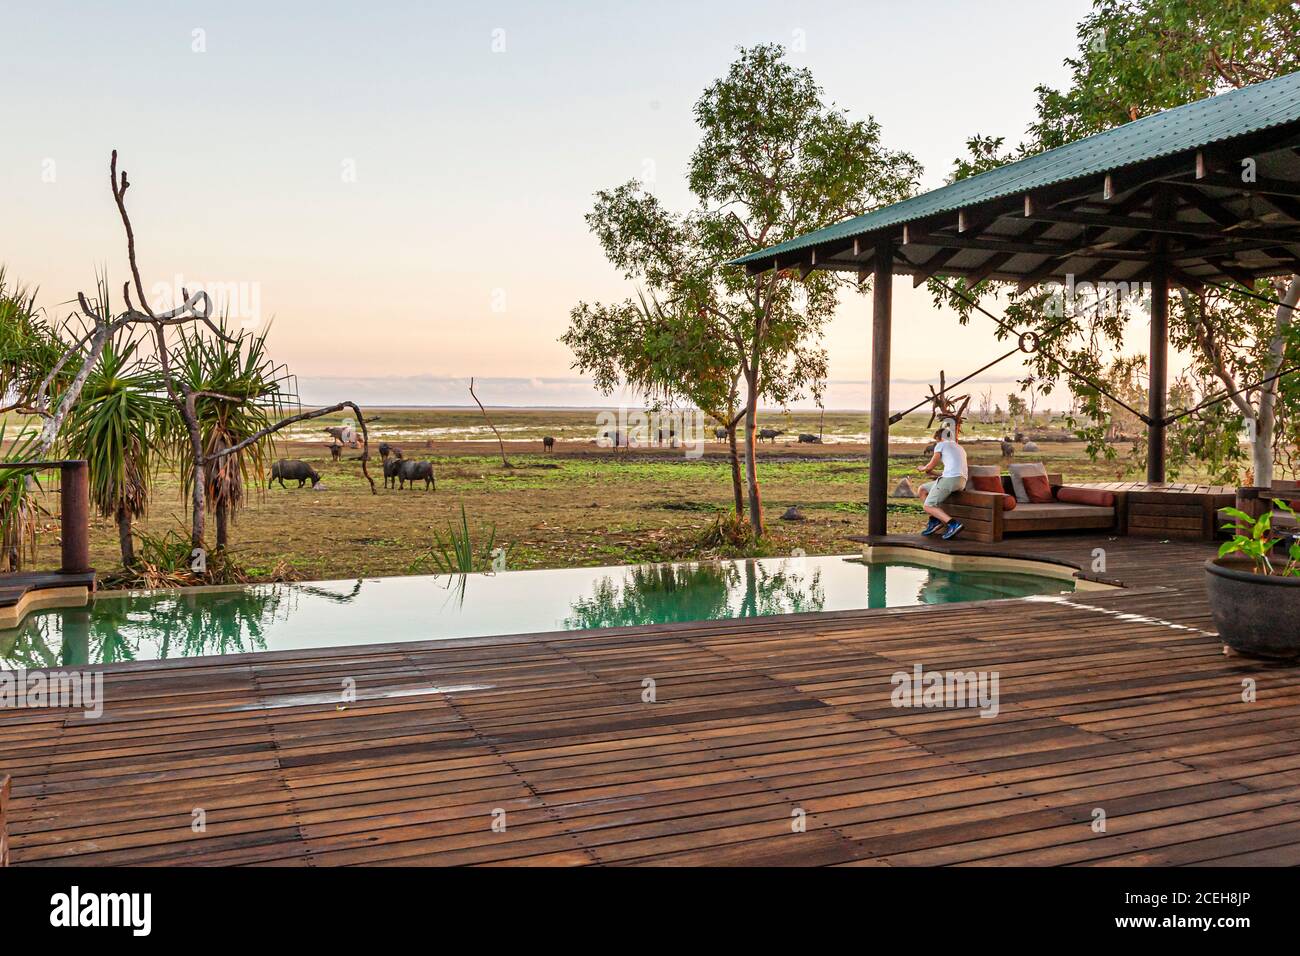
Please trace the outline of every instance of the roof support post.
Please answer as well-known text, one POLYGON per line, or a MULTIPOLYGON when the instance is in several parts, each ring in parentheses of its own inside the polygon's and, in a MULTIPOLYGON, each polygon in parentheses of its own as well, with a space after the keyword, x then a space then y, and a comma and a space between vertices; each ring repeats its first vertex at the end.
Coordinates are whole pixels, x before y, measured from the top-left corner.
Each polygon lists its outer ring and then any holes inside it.
POLYGON ((888 495, 890 362, 893 263, 894 251, 891 241, 883 241, 876 246, 874 255, 872 347, 870 413, 870 464, 868 498, 868 533, 873 536, 886 534, 887 499, 888 495))
POLYGON ((1150 327, 1148 416, 1152 420, 1148 426, 1148 448, 1147 481, 1162 484, 1166 479, 1165 417, 1166 413, 1168 342, 1168 305, 1169 285, 1167 264, 1157 257, 1151 271, 1151 323, 1150 327))
POLYGON ((89 486, 88 463, 83 460, 74 460, 61 463, 61 573, 83 574, 91 570, 89 540, 89 486))

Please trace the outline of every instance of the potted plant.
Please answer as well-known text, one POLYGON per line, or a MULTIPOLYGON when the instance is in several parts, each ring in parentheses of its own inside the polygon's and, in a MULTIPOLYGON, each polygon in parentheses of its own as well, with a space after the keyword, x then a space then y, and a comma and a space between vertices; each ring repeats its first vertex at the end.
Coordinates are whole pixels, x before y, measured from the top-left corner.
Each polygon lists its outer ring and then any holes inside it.
MULTIPOLYGON (((1235 508, 1227 508, 1222 512, 1236 521, 1223 527, 1233 532, 1233 537, 1221 546, 1218 558, 1206 561, 1208 594, 1213 618, 1221 636, 1227 645, 1243 653, 1266 657, 1294 657, 1300 654, 1300 539, 1274 531, 1272 510, 1255 517, 1235 508)), ((1295 511, 1283 501, 1274 500, 1273 508, 1295 516, 1295 511)))

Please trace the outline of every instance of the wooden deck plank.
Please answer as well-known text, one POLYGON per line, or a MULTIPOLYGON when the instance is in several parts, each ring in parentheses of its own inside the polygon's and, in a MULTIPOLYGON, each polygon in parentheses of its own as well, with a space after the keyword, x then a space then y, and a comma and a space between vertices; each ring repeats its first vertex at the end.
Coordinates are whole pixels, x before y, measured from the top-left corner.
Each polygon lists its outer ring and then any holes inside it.
POLYGON ((1224 656, 1212 630, 1200 566, 1212 549, 1202 544, 1078 535, 961 546, 964 551, 1036 556, 1086 568, 1099 546, 1124 590, 1027 600, 283 652, 105 667, 106 710, 101 720, 55 709, 0 712, 0 774, 13 776, 7 819, 12 864, 393 865, 794 865, 1047 864, 1126 865, 1300 863, 1300 667, 1224 656), (928 670, 998 672, 998 715, 987 719, 971 709, 893 707, 893 675, 917 664, 928 670), (1107 810, 1107 832, 1092 832, 1092 810, 1107 810), (1258 683, 1255 702, 1240 699, 1246 677, 1258 683), (646 677, 656 680, 656 702, 641 701, 646 677), (340 700, 343 679, 355 680, 357 699, 340 700), (194 809, 204 809, 206 830, 191 829, 194 809))

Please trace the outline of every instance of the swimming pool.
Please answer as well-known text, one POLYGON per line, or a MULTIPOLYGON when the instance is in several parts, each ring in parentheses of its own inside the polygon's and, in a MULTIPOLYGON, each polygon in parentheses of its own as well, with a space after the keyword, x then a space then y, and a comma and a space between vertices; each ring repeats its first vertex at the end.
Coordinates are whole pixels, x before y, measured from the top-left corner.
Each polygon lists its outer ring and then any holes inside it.
POLYGON ((0 670, 68 665, 554 631, 807 612, 909 606, 1054 594, 1073 590, 1073 582, 1034 574, 973 570, 944 570, 895 560, 869 563, 847 557, 795 557, 774 559, 364 579, 344 581, 102 594, 85 607, 34 612, 17 628, 0 631, 0 670))

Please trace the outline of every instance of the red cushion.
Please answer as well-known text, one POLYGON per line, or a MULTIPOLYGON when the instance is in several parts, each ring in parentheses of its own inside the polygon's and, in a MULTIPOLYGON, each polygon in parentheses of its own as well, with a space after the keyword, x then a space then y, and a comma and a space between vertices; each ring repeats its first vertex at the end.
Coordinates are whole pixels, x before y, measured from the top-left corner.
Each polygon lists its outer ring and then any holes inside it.
POLYGON ((1050 503, 1056 500, 1053 496, 1051 486, 1048 479, 1045 475, 1022 475, 1022 481, 1030 503, 1050 503))
POLYGON ((1004 513, 1014 510, 1018 504, 1018 500, 1012 495, 1003 494, 1004 506, 1004 513))
POLYGON ((996 493, 1001 494, 1004 490, 999 476, 993 475, 985 476, 972 476, 970 480, 972 490, 984 492, 996 493))
POLYGON ((1062 487, 1057 490, 1056 500, 1061 502, 1102 507, 1115 507, 1115 495, 1111 492, 1099 489, 1062 487))

